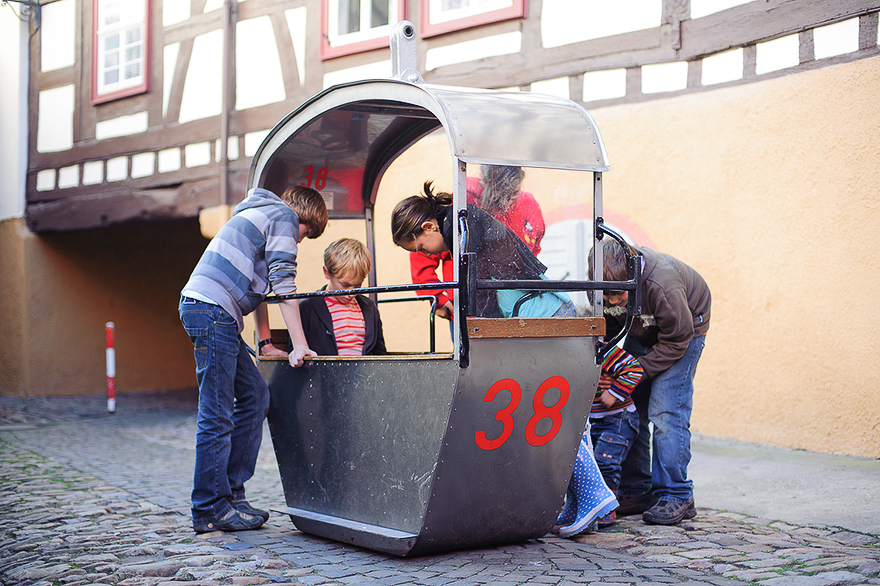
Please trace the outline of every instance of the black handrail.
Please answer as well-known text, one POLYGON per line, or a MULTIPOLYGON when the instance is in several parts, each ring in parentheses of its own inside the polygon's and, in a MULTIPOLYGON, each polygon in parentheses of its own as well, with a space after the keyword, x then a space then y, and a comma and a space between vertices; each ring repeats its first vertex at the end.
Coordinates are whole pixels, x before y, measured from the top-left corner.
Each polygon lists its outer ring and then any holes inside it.
POLYGON ((392 298, 378 299, 376 303, 390 303, 414 301, 431 301, 431 305, 429 317, 429 353, 434 355, 436 346, 435 335, 435 317, 438 299, 436 295, 422 295, 424 296, 392 298))
MULTIPOLYGON (((269 296, 264 301, 268 303, 276 303, 283 300, 316 297, 323 297, 344 296, 367 293, 378 293, 396 291, 411 291, 413 286, 389 286, 387 287, 378 287, 356 288, 341 290, 323 290, 312 292, 269 296)), ((434 295, 421 295, 423 296, 377 299, 377 303, 389 303, 411 301, 430 301, 431 305, 429 317, 429 353, 433 355, 436 351, 435 318, 438 298, 434 295)), ((433 283, 428 286, 420 286, 417 290, 448 288, 454 287, 457 283, 433 283)), ((253 356, 257 356, 256 351, 246 344, 249 353, 253 356)))
MULTIPOLYGON (((276 303, 283 300, 299 299, 311 297, 323 297, 452 289, 458 291, 460 331, 460 367, 466 368, 469 361, 469 342, 466 323, 471 307, 475 307, 476 290, 526 289, 532 291, 561 291, 624 290, 634 293, 628 296, 627 315, 623 329, 610 340, 597 347, 597 358, 601 359, 626 335, 634 319, 641 314, 641 266, 638 253, 618 234, 600 222, 596 226, 600 240, 605 234, 619 242, 624 249, 627 265, 627 281, 510 280, 494 280, 476 279, 475 253, 461 253, 459 263, 459 281, 367 287, 339 290, 324 290, 312 292, 270 296, 264 300, 268 303, 276 303), (467 285, 471 282, 475 283, 472 288, 467 285)), ((459 210, 459 219, 461 250, 467 250, 467 210, 459 210)), ((431 311, 432 347, 434 340, 433 332, 436 297, 431 311)), ((513 310, 515 316, 521 303, 527 299, 520 299, 513 310)))

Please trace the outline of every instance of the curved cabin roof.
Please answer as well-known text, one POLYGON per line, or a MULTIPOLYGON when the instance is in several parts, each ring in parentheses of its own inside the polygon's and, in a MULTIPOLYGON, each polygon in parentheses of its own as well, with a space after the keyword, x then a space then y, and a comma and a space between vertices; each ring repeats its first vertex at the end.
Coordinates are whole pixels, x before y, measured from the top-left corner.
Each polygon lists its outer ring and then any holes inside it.
POLYGON ((595 122, 587 111, 570 100, 527 92, 511 92, 419 84, 390 79, 360 81, 331 87, 307 101, 277 124, 263 142, 253 158, 247 188, 263 187, 279 193, 292 184, 305 184, 316 188, 327 197, 331 218, 364 217, 365 210, 374 203, 379 180, 390 164, 411 145, 440 126, 444 128, 453 156, 467 163, 496 164, 603 172, 609 169, 606 151, 595 122))

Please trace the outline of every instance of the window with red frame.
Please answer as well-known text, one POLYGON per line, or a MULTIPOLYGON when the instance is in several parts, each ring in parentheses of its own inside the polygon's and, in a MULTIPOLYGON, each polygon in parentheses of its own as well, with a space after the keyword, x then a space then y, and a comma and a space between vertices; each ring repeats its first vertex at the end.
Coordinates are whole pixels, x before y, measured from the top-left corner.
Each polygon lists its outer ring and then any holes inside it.
POLYGON ((321 57, 327 59, 357 53, 389 46, 389 36, 394 25, 398 22, 406 18, 406 0, 322 0, 322 36, 321 57))
POLYGON ((526 17, 526 0, 421 0, 421 37, 429 37, 454 31, 502 21, 526 17))
POLYGON ((92 0, 93 27, 92 34, 92 103, 99 103, 148 91, 149 73, 150 16, 151 0, 92 0))

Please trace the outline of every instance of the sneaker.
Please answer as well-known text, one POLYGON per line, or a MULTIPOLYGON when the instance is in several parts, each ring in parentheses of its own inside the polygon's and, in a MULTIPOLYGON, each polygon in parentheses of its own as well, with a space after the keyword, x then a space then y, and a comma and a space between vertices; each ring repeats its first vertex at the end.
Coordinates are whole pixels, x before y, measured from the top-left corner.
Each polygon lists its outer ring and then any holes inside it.
POLYGON ((678 502, 662 500, 658 501, 656 505, 643 513, 643 521, 648 524, 671 525, 675 525, 686 519, 693 519, 696 515, 696 511, 693 498, 686 502, 678 502))
POLYGON ((240 512, 233 508, 229 512, 219 519, 213 522, 199 521, 193 521, 193 528, 196 533, 204 533, 214 531, 225 531, 227 532, 249 530, 257 529, 263 525, 264 521, 261 517, 240 512))
POLYGON ((648 492, 641 495, 633 496, 622 496, 618 495, 618 500, 620 505, 616 511, 617 516, 621 517, 630 515, 641 514, 653 507, 657 503, 658 497, 651 492, 648 492))
POLYGON ((606 515, 597 519, 596 524, 598 529, 602 529, 607 527, 616 523, 617 519, 616 511, 612 511, 606 515))
POLYGON ((240 512, 249 515, 260 517, 264 522, 267 521, 270 515, 268 511, 263 510, 252 507, 247 500, 232 500, 231 503, 234 509, 240 512))

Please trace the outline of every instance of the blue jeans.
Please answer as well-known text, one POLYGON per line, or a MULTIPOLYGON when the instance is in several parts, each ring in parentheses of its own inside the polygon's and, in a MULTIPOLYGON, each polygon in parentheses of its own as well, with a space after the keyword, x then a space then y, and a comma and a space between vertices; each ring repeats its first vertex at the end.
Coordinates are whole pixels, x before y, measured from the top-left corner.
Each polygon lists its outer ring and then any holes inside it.
POLYGON ((705 343, 705 336, 696 336, 691 341, 684 355, 666 371, 655 378, 642 382, 632 394, 640 416, 639 435, 624 463, 620 490, 621 496, 636 496, 651 490, 662 501, 687 502, 693 498, 693 482, 687 479, 687 467, 690 461, 690 419, 694 391, 693 380, 705 343), (652 442, 653 454, 648 454, 648 420, 654 425, 652 442), (646 484, 649 473, 650 485, 646 484))
POLYGON ((590 418, 590 432, 594 450, 594 456, 606 484, 612 491, 617 492, 621 477, 621 466, 633 443, 638 433, 639 417, 637 411, 621 411, 621 412, 601 417, 590 418))
POLYGON ((577 312, 576 308, 572 302, 568 301, 563 303, 560 307, 551 317, 577 317, 577 312))
POLYGON ((269 408, 269 393, 267 385, 258 371, 239 333, 235 319, 219 306, 205 303, 182 296, 179 307, 180 319, 194 346, 197 379, 199 391, 195 465, 192 496, 193 521, 215 522, 231 510, 231 501, 245 499, 244 483, 253 476, 262 438, 262 425, 269 408))

